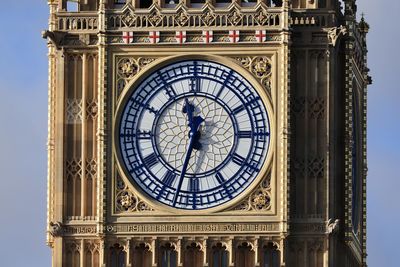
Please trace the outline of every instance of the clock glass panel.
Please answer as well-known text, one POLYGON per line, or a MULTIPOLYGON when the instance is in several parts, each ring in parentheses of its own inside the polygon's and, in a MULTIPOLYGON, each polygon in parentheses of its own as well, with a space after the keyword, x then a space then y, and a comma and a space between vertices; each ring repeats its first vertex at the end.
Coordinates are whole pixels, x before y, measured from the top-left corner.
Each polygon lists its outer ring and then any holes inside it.
POLYGON ((118 144, 125 171, 131 181, 150 197, 161 203, 178 209, 197 210, 215 207, 235 199, 253 183, 265 163, 270 143, 270 122, 265 104, 256 90, 241 74, 226 66, 215 62, 203 60, 187 60, 170 64, 157 70, 148 76, 127 95, 121 108, 118 124, 118 144))

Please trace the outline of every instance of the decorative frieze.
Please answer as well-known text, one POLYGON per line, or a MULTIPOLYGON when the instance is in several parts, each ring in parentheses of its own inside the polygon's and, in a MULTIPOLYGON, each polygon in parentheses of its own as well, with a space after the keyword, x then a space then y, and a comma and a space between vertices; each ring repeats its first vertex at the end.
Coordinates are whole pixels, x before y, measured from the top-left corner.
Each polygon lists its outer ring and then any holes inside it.
MULTIPOLYGON (((254 7, 245 9, 235 2, 228 7, 221 8, 215 8, 211 3, 206 1, 201 9, 195 9, 189 8, 181 3, 177 5, 175 9, 163 9, 157 3, 147 10, 135 10, 132 6, 128 5, 122 10, 108 13, 108 30, 116 30, 129 27, 138 30, 148 28, 165 28, 180 27, 190 29, 206 27, 220 28, 237 27, 257 27, 264 26, 273 29, 278 29, 282 27, 282 13, 280 9, 269 9, 262 1, 254 7)), ((72 26, 74 29, 78 27, 72 26)))
POLYGON ((281 228, 279 223, 192 223, 188 224, 168 223, 160 223, 144 224, 135 223, 131 224, 108 224, 105 229, 108 233, 117 234, 163 234, 167 233, 176 234, 199 234, 212 233, 216 234, 221 233, 229 234, 238 233, 279 233, 281 228))

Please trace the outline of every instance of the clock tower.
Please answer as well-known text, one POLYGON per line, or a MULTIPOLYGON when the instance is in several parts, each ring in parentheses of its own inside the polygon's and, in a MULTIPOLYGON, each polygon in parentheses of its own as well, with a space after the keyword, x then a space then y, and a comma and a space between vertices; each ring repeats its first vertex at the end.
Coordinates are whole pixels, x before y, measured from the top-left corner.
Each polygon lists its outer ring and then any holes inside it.
POLYGON ((48 211, 47 241, 52 250, 52 265, 56 267, 206 267, 291 267, 366 266, 366 111, 367 85, 372 81, 368 74, 366 37, 369 27, 363 18, 356 20, 357 4, 354 0, 47 0, 50 8, 49 29, 42 34, 48 40, 49 62, 48 211))

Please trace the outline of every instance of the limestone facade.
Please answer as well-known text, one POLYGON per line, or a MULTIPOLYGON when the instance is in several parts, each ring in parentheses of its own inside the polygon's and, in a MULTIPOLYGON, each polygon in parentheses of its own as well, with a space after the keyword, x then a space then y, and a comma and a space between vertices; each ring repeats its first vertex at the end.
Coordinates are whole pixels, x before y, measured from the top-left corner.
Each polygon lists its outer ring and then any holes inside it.
POLYGON ((366 266, 366 132, 367 86, 372 81, 368 74, 366 37, 369 27, 364 19, 356 21, 356 0, 264 0, 252 1, 184 0, 180 1, 112 0, 47 0, 50 8, 49 29, 42 34, 48 41, 49 61, 48 185, 47 242, 52 251, 52 265, 56 267, 173 266, 301 267, 366 266), (255 87, 264 92, 271 111, 271 147, 267 166, 255 185, 241 199, 227 204, 217 211, 186 212, 164 208, 141 193, 122 172, 116 147, 115 119, 118 115, 118 106, 125 91, 161 64, 188 58, 210 59, 223 63, 243 74, 255 87), (177 32, 185 35, 185 40, 177 38, 177 32))

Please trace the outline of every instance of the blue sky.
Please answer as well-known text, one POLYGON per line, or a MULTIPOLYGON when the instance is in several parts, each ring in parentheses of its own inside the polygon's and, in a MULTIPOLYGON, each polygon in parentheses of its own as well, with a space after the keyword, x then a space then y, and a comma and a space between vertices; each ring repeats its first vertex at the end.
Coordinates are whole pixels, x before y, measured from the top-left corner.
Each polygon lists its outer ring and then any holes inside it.
MULTIPOLYGON (((1 53, 0 68, 0 154, 0 213, 2 224, 0 228, 0 265, 10 267, 30 266, 45 267, 50 266, 50 249, 45 246, 46 190, 47 161, 46 156, 47 120, 47 52, 45 40, 41 39, 40 31, 47 27, 48 10, 46 1, 20 0, 16 1, 4 1, 0 21, 0 49, 1 53)), ((398 23, 399 1, 391 0, 384 1, 358 0, 359 11, 364 12, 371 27, 369 37, 369 66, 375 83, 369 87, 368 114, 368 151, 369 165, 368 188, 368 260, 369 266, 395 267, 399 265, 397 260, 399 235, 397 231, 400 214, 397 197, 400 186, 400 176, 396 170, 400 162, 400 103, 400 91, 398 87, 400 54, 397 49, 400 38, 395 27, 398 23)))

